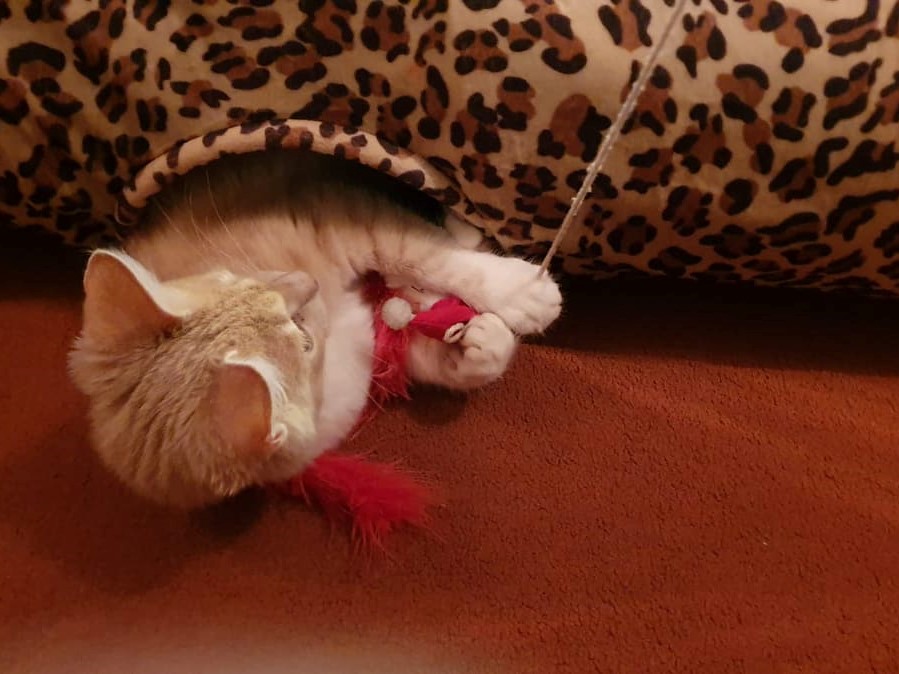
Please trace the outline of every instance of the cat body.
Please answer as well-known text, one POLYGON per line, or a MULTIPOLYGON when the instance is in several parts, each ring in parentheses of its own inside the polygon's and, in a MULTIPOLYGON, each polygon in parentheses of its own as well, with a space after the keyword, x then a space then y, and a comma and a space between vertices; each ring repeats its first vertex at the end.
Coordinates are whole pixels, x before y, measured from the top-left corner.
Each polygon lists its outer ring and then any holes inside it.
POLYGON ((338 446, 358 421, 367 403, 374 358, 373 310, 364 297, 363 279, 370 270, 380 273, 392 287, 403 288, 422 306, 442 295, 455 294, 480 312, 454 346, 420 336, 411 340, 407 361, 413 380, 463 390, 486 384, 501 376, 513 357, 518 335, 541 332, 559 315, 562 300, 555 282, 528 262, 466 248, 414 210, 368 185, 366 176, 333 159, 278 152, 228 158, 186 176, 149 206, 146 225, 119 250, 95 251, 85 273, 84 327, 69 360, 74 382, 90 397, 93 445, 105 464, 136 491, 160 503, 190 507, 214 502, 251 486, 287 480, 323 452, 338 446))

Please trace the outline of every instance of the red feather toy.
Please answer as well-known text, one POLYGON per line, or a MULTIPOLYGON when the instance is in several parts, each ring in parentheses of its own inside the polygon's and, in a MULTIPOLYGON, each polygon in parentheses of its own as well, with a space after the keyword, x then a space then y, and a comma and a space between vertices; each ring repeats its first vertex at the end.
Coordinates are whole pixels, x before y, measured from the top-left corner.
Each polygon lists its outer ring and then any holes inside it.
MULTIPOLYGON (((397 465, 374 462, 362 455, 345 455, 333 450, 320 456, 300 474, 283 485, 286 492, 321 510, 330 521, 347 525, 355 542, 362 547, 383 549, 385 538, 400 526, 424 528, 429 524, 428 509, 437 503, 437 496, 430 487, 397 465)), ((382 277, 373 274, 366 279, 366 297, 374 306, 375 328, 375 363, 370 394, 372 404, 360 423, 364 423, 389 399, 395 397, 408 398, 409 378, 406 367, 406 358, 412 331, 451 343, 461 338, 465 326, 477 313, 458 298, 446 297, 415 313, 400 291, 389 288, 382 277)))

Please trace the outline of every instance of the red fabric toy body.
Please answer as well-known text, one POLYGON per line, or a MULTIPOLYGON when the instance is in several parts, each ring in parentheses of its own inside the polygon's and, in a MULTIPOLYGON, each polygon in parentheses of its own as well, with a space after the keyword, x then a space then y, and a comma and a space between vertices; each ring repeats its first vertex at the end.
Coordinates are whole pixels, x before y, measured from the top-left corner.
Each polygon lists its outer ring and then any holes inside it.
MULTIPOLYGON (((358 455, 347 455, 331 450, 320 456, 300 474, 286 483, 283 489, 289 494, 303 499, 308 505, 318 507, 329 520, 348 525, 355 543, 365 547, 383 549, 386 536, 400 526, 427 527, 428 509, 436 503, 437 497, 429 487, 396 465, 377 463, 358 455)), ((413 315, 410 306, 398 306, 398 310, 408 312, 406 325, 395 330, 384 319, 386 303, 403 297, 399 290, 390 289, 379 275, 372 275, 366 279, 366 297, 373 304, 375 333, 374 366, 370 395, 372 403, 360 423, 364 423, 389 399, 395 397, 408 398, 409 379, 406 358, 413 330, 427 337, 452 343, 460 339, 466 325, 477 313, 456 297, 446 297, 413 315)))

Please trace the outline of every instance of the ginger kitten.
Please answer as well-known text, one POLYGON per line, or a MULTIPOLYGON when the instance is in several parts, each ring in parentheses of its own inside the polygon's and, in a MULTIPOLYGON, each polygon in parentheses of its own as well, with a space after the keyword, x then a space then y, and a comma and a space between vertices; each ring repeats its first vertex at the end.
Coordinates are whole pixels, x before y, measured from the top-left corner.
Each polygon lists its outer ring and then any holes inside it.
POLYGON ((97 250, 91 256, 84 277, 83 330, 70 355, 70 369, 77 386, 89 397, 93 446, 106 466, 139 494, 162 504, 184 507, 204 506, 253 486, 288 480, 324 451, 337 447, 357 423, 366 405, 372 370, 374 339, 372 308, 363 299, 362 280, 369 271, 379 272, 392 287, 412 288, 426 296, 457 295, 482 314, 470 322, 460 342, 452 345, 418 336, 412 340, 407 361, 413 380, 459 390, 485 385, 501 376, 513 357, 518 336, 542 332, 560 315, 562 299, 557 284, 530 262, 467 248, 397 197, 402 188, 373 189, 380 179, 365 170, 331 158, 285 151, 226 158, 189 174, 154 199, 143 228, 119 250, 97 250))

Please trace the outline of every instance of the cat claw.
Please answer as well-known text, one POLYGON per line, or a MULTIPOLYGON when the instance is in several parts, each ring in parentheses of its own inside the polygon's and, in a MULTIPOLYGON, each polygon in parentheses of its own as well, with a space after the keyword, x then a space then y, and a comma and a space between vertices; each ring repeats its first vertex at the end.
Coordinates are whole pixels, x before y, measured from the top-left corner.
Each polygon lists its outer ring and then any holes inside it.
POLYGON ((468 388, 487 384, 499 378, 506 370, 515 352, 517 344, 515 336, 503 320, 494 313, 482 313, 472 319, 466 326, 458 343, 461 349, 455 352, 453 357, 455 374, 460 384, 468 388))

